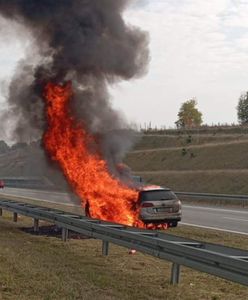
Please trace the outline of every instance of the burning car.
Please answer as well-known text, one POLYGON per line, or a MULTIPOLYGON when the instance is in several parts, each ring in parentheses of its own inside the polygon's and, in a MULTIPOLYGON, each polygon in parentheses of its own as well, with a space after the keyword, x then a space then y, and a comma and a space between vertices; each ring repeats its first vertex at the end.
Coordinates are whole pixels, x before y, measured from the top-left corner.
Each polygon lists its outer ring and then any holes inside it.
POLYGON ((181 219, 181 202, 173 192, 169 188, 165 188, 157 186, 149 186, 141 188, 139 192, 138 204, 140 207, 140 211, 139 216, 142 221, 146 224, 152 223, 154 224, 158 223, 159 224, 166 224, 171 227, 176 227, 178 223, 181 219))
POLYGON ((132 208, 138 201, 138 191, 125 183, 125 174, 119 178, 112 167, 130 148, 132 144, 136 139, 136 133, 129 130, 130 126, 124 119, 122 115, 111 106, 110 95, 108 88, 122 79, 127 80, 136 78, 144 73, 150 56, 148 46, 149 37, 147 33, 125 22, 124 11, 129 1, 52 1, 23 0, 19 1, 0 1, 0 16, 21 23, 20 30, 25 27, 30 33, 31 44, 34 51, 33 57, 40 57, 30 62, 30 55, 22 59, 22 63, 18 65, 18 71, 13 78, 8 95, 8 100, 12 110, 5 109, 6 125, 13 118, 15 125, 12 131, 14 136, 23 141, 36 140, 42 136, 42 145, 53 167, 53 163, 58 165, 60 170, 75 193, 81 200, 82 206, 86 204, 86 212, 90 217, 131 226, 144 226, 138 217, 139 211, 132 208), (88 201, 87 206, 84 199, 88 201))

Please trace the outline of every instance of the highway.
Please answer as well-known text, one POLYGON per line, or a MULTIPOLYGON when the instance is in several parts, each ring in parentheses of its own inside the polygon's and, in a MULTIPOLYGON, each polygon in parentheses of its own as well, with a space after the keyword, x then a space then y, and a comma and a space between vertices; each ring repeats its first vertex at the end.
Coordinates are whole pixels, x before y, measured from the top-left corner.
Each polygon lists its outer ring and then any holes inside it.
POLYGON ((183 205, 182 214, 183 218, 182 219, 181 225, 187 225, 205 228, 219 230, 227 232, 243 234, 248 235, 248 209, 230 208, 210 206, 203 206, 183 205))
POLYGON ((17 196, 21 198, 29 198, 33 200, 41 201, 65 205, 67 206, 71 206, 80 205, 80 200, 74 195, 72 193, 49 191, 31 189, 17 188, 9 188, 5 187, 4 189, 0 190, 0 195, 4 195, 17 196))
MULTIPOLYGON (((217 230, 239 234, 248 235, 248 209, 236 209, 224 207, 207 206, 203 206, 183 205, 182 213, 183 217, 182 222, 180 222, 180 225, 188 225, 197 227, 217 230)), ((53 203, 62 204, 68 206, 80 206, 80 201, 73 194, 61 192, 56 192, 36 190, 23 189, 13 188, 5 188, 0 191, 0 195, 8 195, 21 197, 36 200, 53 203)))

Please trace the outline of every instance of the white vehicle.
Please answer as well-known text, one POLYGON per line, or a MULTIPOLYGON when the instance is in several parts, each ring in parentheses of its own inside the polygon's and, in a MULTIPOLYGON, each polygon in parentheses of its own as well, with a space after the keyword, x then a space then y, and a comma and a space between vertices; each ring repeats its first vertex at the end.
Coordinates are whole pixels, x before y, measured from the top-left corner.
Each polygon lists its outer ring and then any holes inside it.
POLYGON ((139 192, 139 199, 138 203, 140 207, 140 214, 139 216, 142 221, 147 224, 150 223, 167 224, 171 227, 176 227, 179 221, 181 221, 181 201, 177 197, 170 189, 154 186, 148 186, 142 188, 139 192))

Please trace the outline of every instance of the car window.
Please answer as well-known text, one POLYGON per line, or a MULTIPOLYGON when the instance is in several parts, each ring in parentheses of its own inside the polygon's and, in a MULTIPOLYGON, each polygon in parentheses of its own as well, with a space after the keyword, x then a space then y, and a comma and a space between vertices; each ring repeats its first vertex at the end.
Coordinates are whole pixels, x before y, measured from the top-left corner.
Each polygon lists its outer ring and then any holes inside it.
POLYGON ((153 201, 170 200, 177 199, 176 195, 171 191, 169 190, 154 190, 150 191, 141 191, 140 194, 140 202, 153 201))

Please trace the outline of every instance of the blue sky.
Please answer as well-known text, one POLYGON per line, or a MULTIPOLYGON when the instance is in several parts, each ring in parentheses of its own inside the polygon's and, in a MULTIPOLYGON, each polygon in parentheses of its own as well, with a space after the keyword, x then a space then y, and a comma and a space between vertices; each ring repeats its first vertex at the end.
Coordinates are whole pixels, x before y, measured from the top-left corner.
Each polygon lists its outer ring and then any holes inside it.
MULTIPOLYGON (((152 125, 173 127, 176 120, 181 103, 193 97, 197 97, 198 107, 203 114, 204 123, 230 123, 237 122, 236 107, 240 94, 248 89, 248 1, 237 0, 136 0, 134 5, 127 10, 125 14, 126 22, 140 27, 149 32, 150 38, 151 59, 148 73, 143 78, 128 82, 119 83, 116 87, 111 87, 112 101, 114 106, 123 113, 130 122, 140 124, 152 122, 152 125)), ((0 19, 0 80, 9 81, 18 60, 25 55, 29 48, 31 36, 26 32, 21 36, 16 34, 16 25, 0 19)), ((4 89, 0 90, 0 105, 4 105, 4 89)))

